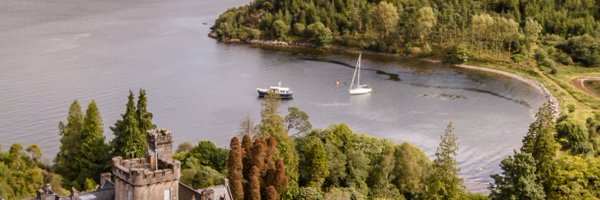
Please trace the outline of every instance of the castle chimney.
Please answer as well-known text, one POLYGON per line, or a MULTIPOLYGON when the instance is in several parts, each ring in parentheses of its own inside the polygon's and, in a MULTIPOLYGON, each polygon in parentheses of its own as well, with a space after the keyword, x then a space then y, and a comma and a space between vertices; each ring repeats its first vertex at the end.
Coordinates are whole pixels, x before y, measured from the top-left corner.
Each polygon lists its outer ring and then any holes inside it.
POLYGON ((100 187, 103 187, 104 186, 106 182, 111 181, 112 175, 112 174, 108 172, 106 173, 102 173, 100 177, 100 187))

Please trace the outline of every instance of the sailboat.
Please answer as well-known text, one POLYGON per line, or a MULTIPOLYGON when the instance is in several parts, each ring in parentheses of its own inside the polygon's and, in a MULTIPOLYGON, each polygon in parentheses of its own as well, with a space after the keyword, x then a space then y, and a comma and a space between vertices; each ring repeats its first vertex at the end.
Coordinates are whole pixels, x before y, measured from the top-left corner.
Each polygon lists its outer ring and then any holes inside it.
POLYGON ((365 84, 361 85, 360 82, 360 74, 361 62, 361 58, 362 54, 359 54, 359 55, 351 83, 350 85, 349 92, 352 95, 358 95, 371 93, 372 89, 373 88, 371 88, 365 84), (356 81, 356 86, 355 84, 356 81))

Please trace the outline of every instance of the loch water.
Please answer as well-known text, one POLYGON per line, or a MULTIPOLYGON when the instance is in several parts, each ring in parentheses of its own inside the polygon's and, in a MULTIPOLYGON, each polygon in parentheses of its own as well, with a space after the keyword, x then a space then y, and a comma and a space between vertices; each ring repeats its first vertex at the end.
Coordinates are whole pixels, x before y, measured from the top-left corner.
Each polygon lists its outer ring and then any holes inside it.
POLYGON ((432 157, 448 122, 453 122, 460 144, 457 158, 467 187, 472 191, 485 192, 490 180, 489 175, 499 172, 499 161, 521 146, 521 140, 543 99, 542 95, 529 85, 507 77, 414 60, 384 59, 363 54, 361 80, 375 89, 371 95, 349 96, 348 89, 357 55, 308 50, 296 51, 284 51, 221 43, 207 37, 215 18, 228 8, 246 4, 249 0, 222 0, 218 1, 196 0, 130 0, 126 1, 62 0, 33 1, 0 0, 0 143, 5 151, 11 143, 39 144, 46 159, 50 163, 60 147, 58 125, 59 121, 65 121, 69 105, 76 98, 84 108, 93 98, 100 108, 107 139, 114 137, 109 129, 124 111, 129 90, 147 89, 149 109, 154 115, 154 122, 160 127, 173 130, 176 145, 187 141, 211 140, 219 146, 226 147, 231 137, 237 134, 239 123, 246 114, 258 122, 262 99, 257 98, 256 88, 276 85, 279 81, 295 90, 294 100, 284 101, 281 110, 284 115, 288 106, 295 106, 308 113, 315 128, 325 128, 333 123, 348 123, 355 131, 400 143, 405 141, 416 145, 432 157))

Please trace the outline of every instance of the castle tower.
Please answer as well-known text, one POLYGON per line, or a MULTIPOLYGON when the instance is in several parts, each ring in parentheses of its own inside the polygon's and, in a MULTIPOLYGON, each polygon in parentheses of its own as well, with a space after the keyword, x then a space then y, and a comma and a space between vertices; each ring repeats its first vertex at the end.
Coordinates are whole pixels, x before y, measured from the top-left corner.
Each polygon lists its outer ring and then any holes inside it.
POLYGON ((172 159, 172 133, 164 129, 155 129, 147 131, 147 139, 148 145, 147 156, 142 158, 124 159, 121 157, 115 157, 112 159, 113 165, 113 173, 115 177, 115 200, 178 200, 178 194, 181 162, 172 159))

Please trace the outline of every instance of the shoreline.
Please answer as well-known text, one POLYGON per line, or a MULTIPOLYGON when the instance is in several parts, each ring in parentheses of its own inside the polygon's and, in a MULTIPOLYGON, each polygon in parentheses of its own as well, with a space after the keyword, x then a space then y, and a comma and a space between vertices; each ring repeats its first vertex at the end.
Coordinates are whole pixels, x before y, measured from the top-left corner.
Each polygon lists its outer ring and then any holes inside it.
MULTIPOLYGON (((350 47, 346 47, 334 45, 327 45, 320 47, 313 44, 300 42, 289 42, 274 40, 259 40, 255 39, 251 40, 231 39, 226 38, 222 39, 217 38, 213 31, 208 36, 215 39, 220 42, 231 44, 247 44, 256 46, 279 47, 313 49, 328 51, 338 51, 346 53, 362 53, 399 58, 399 57, 412 58, 409 56, 401 56, 397 54, 378 52, 368 50, 364 50, 350 47)), ((534 79, 521 75, 501 70, 484 67, 465 64, 452 64, 451 66, 459 68, 488 72, 503 76, 509 77, 525 83, 534 88, 542 94, 545 100, 550 106, 555 120, 559 118, 561 113, 560 103, 556 97, 540 82, 534 79)), ((442 63, 442 61, 440 60, 429 58, 420 58, 420 60, 432 63, 442 63)))

